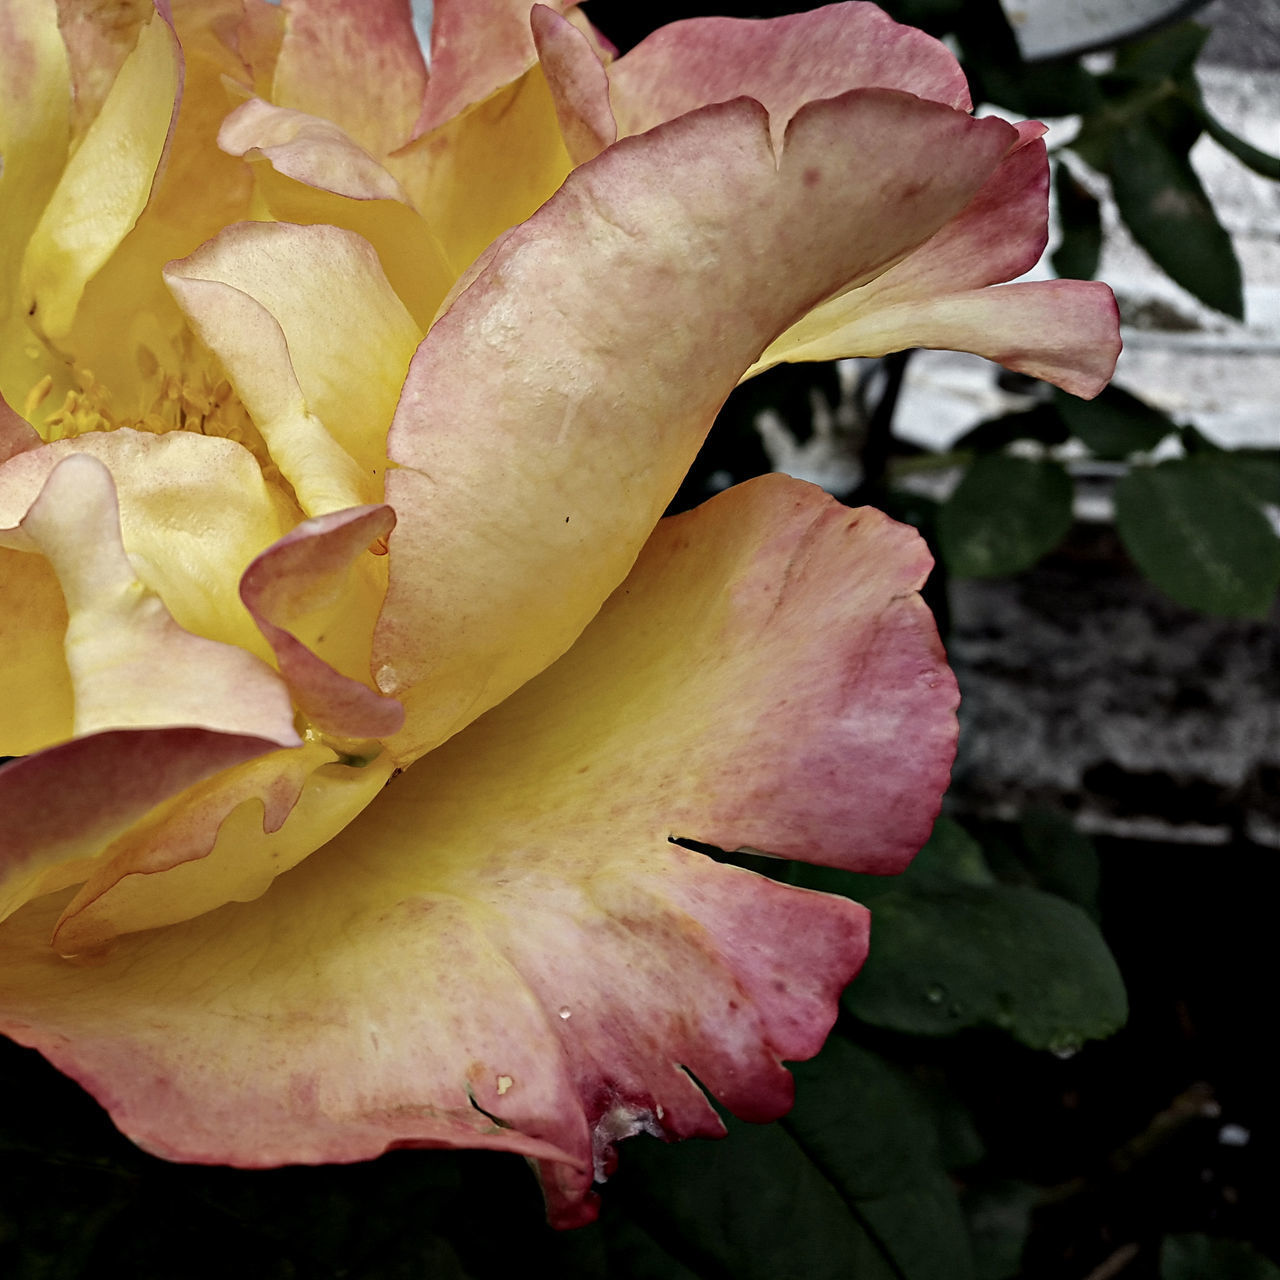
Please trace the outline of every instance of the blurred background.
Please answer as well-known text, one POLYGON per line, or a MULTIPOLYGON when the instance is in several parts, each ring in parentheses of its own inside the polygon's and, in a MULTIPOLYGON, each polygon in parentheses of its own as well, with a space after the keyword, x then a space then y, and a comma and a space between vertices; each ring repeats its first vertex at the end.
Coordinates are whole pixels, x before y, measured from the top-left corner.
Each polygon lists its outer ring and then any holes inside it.
MULTIPOLYGON (((1280 1280, 1276 1067, 1268 1027, 1277 1010, 1273 907, 1280 891, 1280 535, 1280 4, 1273 0, 1178 4, 1160 0, 902 0, 884 7, 945 39, 965 64, 979 110, 1048 120, 1053 179, 1051 250, 1036 274, 1107 279, 1119 295, 1126 347, 1113 388, 1088 405, 968 356, 931 352, 775 370, 735 392, 672 509, 693 505, 727 485, 774 468, 815 480, 850 503, 872 502, 922 529, 939 562, 928 592, 962 686, 962 744, 943 820, 911 872, 891 882, 737 857, 764 874, 865 899, 875 911, 875 949, 822 1056, 797 1068, 798 1107, 777 1126, 731 1125, 728 1143, 628 1142, 598 1225, 568 1235, 546 1230, 536 1186, 519 1159, 477 1153, 399 1152, 364 1167, 247 1172, 169 1167, 131 1148, 86 1096, 29 1052, 2 1045, 0 1277, 504 1277, 538 1266, 569 1276, 734 1280, 1280 1280)), ((624 51, 662 23, 704 12, 771 17, 789 6, 592 3, 589 16, 624 51)))

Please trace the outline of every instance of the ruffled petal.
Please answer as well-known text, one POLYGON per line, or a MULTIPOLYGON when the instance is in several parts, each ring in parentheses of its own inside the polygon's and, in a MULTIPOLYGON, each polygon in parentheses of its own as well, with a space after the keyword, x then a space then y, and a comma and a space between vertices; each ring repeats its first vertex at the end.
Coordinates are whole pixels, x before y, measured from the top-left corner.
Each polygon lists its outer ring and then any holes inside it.
POLYGON ((388 283, 370 246, 357 235, 334 227, 242 222, 228 229, 186 259, 168 265, 164 278, 201 338, 218 356, 307 515, 318 515, 380 500, 387 430, 406 369, 421 333, 388 283))
POLYGON ((59 182, 27 244, 20 285, 23 301, 34 325, 54 341, 69 333, 86 283, 99 271, 140 216, 149 198, 175 122, 182 78, 181 50, 171 26, 157 10, 139 32, 138 38, 74 155, 67 162, 59 182))
POLYGON ((52 966, 41 951, 59 902, 35 904, 0 930, 0 1008, 6 1029, 93 1090, 133 1140, 166 1157, 247 1165, 364 1159, 391 1145, 492 1145, 539 1158, 554 1220, 564 1226, 590 1218, 589 1180, 611 1171, 615 1141, 642 1128, 669 1138, 721 1131, 692 1077, 745 1117, 766 1120, 789 1106, 792 1086, 781 1062, 813 1055, 835 1018, 837 996, 867 952, 867 912, 847 900, 791 888, 670 844, 671 835, 751 836, 767 848, 786 849, 795 815, 835 805, 852 825, 809 823, 797 844, 869 870, 897 865, 936 811, 954 738, 955 686, 943 672, 936 634, 913 592, 928 563, 917 536, 872 512, 851 512, 798 481, 767 477, 659 527, 635 569, 565 659, 387 788, 351 826, 252 904, 231 906, 178 928, 122 939, 89 966, 52 966), (898 699, 913 708, 910 733, 894 727, 898 699))
POLYGON ((697 18, 662 26, 609 68, 610 95, 620 137, 635 134, 701 106, 749 95, 769 111, 775 143, 780 143, 788 122, 805 102, 837 96, 855 88, 895 88, 967 112, 971 106, 966 80, 954 56, 937 40, 916 29, 896 23, 873 4, 846 3, 766 20, 697 18))
POLYGON ((581 165, 617 140, 617 130, 609 100, 609 83, 601 56, 587 35, 546 5, 538 4, 532 9, 532 28, 539 60, 551 92, 566 148, 573 163, 581 165))
POLYGON ((392 771, 387 760, 353 761, 325 742, 309 740, 299 748, 270 752, 200 780, 133 824, 107 845, 77 878, 86 880, 53 925, 52 944, 64 956, 98 950, 121 936, 190 920, 233 902, 251 902, 267 890, 276 877, 296 866, 350 823, 381 791, 392 771))
POLYGON ((131 566, 148 590, 156 593, 181 628, 269 659, 272 653, 239 597, 239 579, 253 558, 277 540, 297 519, 266 486, 257 462, 248 450, 230 440, 177 431, 159 436, 123 428, 112 432, 95 432, 23 452, 0 468, 0 529, 17 523, 35 500, 51 471, 65 458, 82 454, 100 460, 111 474, 119 501, 121 533, 131 566))
POLYGON ((384 698, 367 685, 372 631, 385 588, 384 557, 368 554, 373 542, 381 552, 396 520, 389 506, 355 508, 304 522, 256 559, 240 581, 242 599, 275 652, 280 671, 300 709, 319 732, 354 741, 383 738, 397 732, 403 723, 403 708, 396 700, 384 698))
MULTIPOLYGON (((104 848, 162 803, 209 778, 272 750, 280 744, 266 739, 186 727, 109 731, 76 738, 8 763, 0 772, 0 901, 0 919, 29 902, 83 880, 104 848)), ((44 966, 57 961, 48 946, 56 921, 56 911, 36 944, 44 966)))
POLYGON ((424 332, 455 277, 434 234, 411 205, 398 180, 332 122, 254 99, 239 106, 223 123, 218 135, 221 149, 252 162, 259 196, 277 222, 327 223, 352 230, 373 244, 392 287, 424 332))
POLYGON ((874 277, 968 204, 1014 139, 1012 127, 890 91, 868 90, 804 107, 793 122, 777 168, 762 107, 745 100, 704 109, 613 147, 579 169, 537 215, 497 244, 425 339, 413 360, 390 436, 388 499, 397 511, 389 593, 373 651, 378 688, 407 698, 408 726, 394 746, 402 759, 413 758, 494 704, 565 650, 625 573, 684 475, 729 389, 776 335, 846 280, 874 277))
POLYGON ((358 5, 346 0, 285 0, 285 30, 275 67, 272 99, 279 104, 332 120, 357 143, 376 156, 383 156, 409 140, 422 107, 428 79, 407 0, 362 0, 358 5))
POLYGON ((115 489, 109 470, 89 454, 72 454, 56 464, 20 525, 20 531, 53 567, 66 603, 68 619, 64 643, 74 691, 74 731, 77 737, 113 729, 182 726, 265 738, 286 746, 298 743, 287 688, 264 662, 238 648, 183 631, 156 595, 139 580, 124 548, 115 489))

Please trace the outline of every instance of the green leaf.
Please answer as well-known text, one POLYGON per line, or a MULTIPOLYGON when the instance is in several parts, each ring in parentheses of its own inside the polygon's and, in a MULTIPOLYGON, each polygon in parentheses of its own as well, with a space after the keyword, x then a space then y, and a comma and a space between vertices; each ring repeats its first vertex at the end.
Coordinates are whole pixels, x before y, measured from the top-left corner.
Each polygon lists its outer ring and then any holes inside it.
POLYGON ((964 1205, 969 1221, 977 1280, 1011 1280, 1020 1272, 1023 1248, 1029 1231, 1032 1211, 1044 1194, 1039 1189, 1027 1183, 1006 1181, 966 1194, 964 1205))
POLYGON ((1102 242, 1100 206, 1098 200, 1075 176, 1065 162, 1059 161, 1055 174, 1055 201, 1062 241, 1052 255, 1053 267, 1058 276, 1065 278, 1091 279, 1096 275, 1102 242))
POLYGON ((1097 457, 1110 459, 1124 459, 1132 454, 1151 451, 1167 436, 1177 431, 1177 425, 1164 414, 1113 383, 1093 400, 1085 401, 1061 391, 1054 391, 1054 402, 1072 434, 1082 441, 1097 457))
POLYGON ((861 1021, 911 1034, 947 1035, 963 1028, 987 1025, 1003 1028, 1029 1047, 1071 1050, 1087 1039, 1109 1036, 1123 1024, 1128 1007, 1117 965, 1094 925, 1080 909, 1054 895, 1026 887, 958 885, 952 888, 885 894, 873 904, 873 946, 863 971, 845 993, 846 1008, 861 1021))
POLYGON ((1209 27, 1190 21, 1186 21, 1160 30, 1141 39, 1127 42, 1118 47, 1115 56, 1114 73, 1150 82, 1181 77, 1190 71, 1209 34, 1209 27))
POLYGON ((979 423, 967 431, 952 444, 952 451, 996 452, 1017 440, 1030 440, 1050 444, 1064 443, 1069 437, 1069 433, 1061 417, 1052 403, 1041 403, 1022 411, 1005 414, 979 423))
POLYGON ((1250 493, 1259 504, 1280 505, 1280 450, 1252 449, 1239 449, 1219 452, 1214 459, 1214 465, 1230 474, 1235 481, 1250 493))
POLYGON ((1063 468, 1056 463, 998 455, 980 457, 970 468, 939 515, 938 533, 941 551, 949 571, 961 576, 980 577, 1008 575, 1027 569, 1058 544, 1072 522, 1072 483, 1063 468))
POLYGON ((814 1061, 796 1065, 797 1103, 782 1124, 839 1192, 905 1280, 970 1280, 968 1231, 952 1184, 944 1171, 932 1105, 907 1079, 876 1054, 836 1035, 814 1061))
POLYGON ((1228 454, 1208 453, 1133 470, 1116 486, 1116 523, 1123 542, 1142 572, 1172 599, 1188 607, 1229 617, 1266 617, 1280 582, 1280 542, 1249 490, 1236 479, 1228 454))
POLYGON ((1149 121, 1138 118, 1116 129, 1111 138, 1108 168, 1119 212, 1138 242, 1171 278, 1210 307, 1238 319, 1243 317, 1241 273, 1229 235, 1222 226, 1187 157, 1149 121))
POLYGON ((851 1212, 840 1194, 797 1143, 780 1125, 746 1125, 728 1117, 729 1138, 722 1142, 686 1142, 669 1146, 645 1139, 632 1141, 611 1187, 611 1195, 624 1197, 635 1221, 667 1252, 695 1274, 717 1280, 898 1280, 877 1243, 851 1212))
POLYGON ((1068 818, 1050 810, 1032 810, 1023 816, 1019 829, 1023 850, 1022 859, 1038 887, 1064 898, 1078 906, 1096 922, 1099 918, 1100 865, 1095 845, 1068 818))
POLYGON ((1189 1234, 1166 1236, 1161 1253, 1161 1280, 1242 1280, 1280 1280, 1280 1268, 1245 1243, 1202 1235, 1189 1234))

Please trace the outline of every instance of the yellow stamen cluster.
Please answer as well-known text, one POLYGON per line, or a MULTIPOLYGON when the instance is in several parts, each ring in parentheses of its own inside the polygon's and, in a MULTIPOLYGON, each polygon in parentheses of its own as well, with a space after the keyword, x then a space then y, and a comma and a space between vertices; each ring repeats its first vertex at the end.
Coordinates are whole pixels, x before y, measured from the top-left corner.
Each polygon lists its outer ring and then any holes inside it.
POLYGON ((61 407, 39 419, 38 411, 52 389, 53 379, 48 374, 31 389, 26 399, 25 414, 46 441, 68 439, 92 432, 112 431, 122 427, 157 434, 184 431, 230 439, 251 450, 268 476, 276 472, 265 443, 230 383, 218 373, 210 373, 208 360, 191 350, 184 350, 178 362, 180 373, 167 372, 150 349, 141 345, 135 350, 139 375, 132 413, 113 407, 111 390, 97 379, 91 370, 77 367, 73 373, 74 385, 66 391, 61 407))

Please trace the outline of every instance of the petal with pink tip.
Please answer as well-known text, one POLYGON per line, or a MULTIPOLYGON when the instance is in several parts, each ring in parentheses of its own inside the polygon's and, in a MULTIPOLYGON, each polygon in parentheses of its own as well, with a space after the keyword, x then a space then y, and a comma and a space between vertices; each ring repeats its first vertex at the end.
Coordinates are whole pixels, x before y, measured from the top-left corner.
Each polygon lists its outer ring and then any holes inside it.
POLYGON ((232 902, 252 901, 268 889, 276 877, 296 866, 350 823, 381 790, 391 773, 389 761, 356 761, 322 742, 308 740, 303 746, 258 756, 195 783, 135 823, 106 846, 78 878, 86 881, 56 921, 51 942, 64 955, 98 949, 123 935, 191 920, 232 902))
POLYGON ((182 82, 181 52, 172 28, 158 10, 141 29, 135 46, 125 59, 101 107, 68 163, 27 244, 20 287, 25 305, 41 332, 55 340, 68 334, 86 283, 96 274, 137 221, 147 203, 175 123, 182 82))
POLYGON ((727 391, 774 337, 844 281, 874 276, 929 236, 970 201, 1014 138, 1012 127, 891 91, 865 90, 804 107, 792 123, 780 167, 776 167, 763 108, 746 100, 710 107, 618 144, 577 170, 540 212, 501 241, 429 333, 413 359, 389 440, 388 500, 397 510, 389 592, 373 654, 379 689, 406 697, 407 728, 393 748, 410 760, 494 704, 565 650, 628 569, 692 460, 727 391))
POLYGON ((422 334, 389 285, 372 248, 358 236, 335 227, 252 222, 233 225, 187 258, 168 265, 164 278, 202 340, 216 352, 307 515, 319 515, 380 500, 387 430, 408 362, 422 334))
MULTIPOLYGON (((432 19, 430 80, 420 116, 414 130, 414 137, 427 133, 520 78, 537 60, 530 24, 531 0, 435 0, 432 19)), ((565 0, 551 0, 550 8, 562 14, 568 6, 565 0)))
POLYGON ((247 570, 241 582, 242 599, 275 652, 280 671, 300 709, 319 732, 353 740, 384 738, 401 729, 404 708, 367 686, 372 631, 385 589, 385 573, 368 548, 376 541, 381 551, 396 519, 388 506, 351 509, 304 522, 259 556, 247 570), (320 648, 331 660, 318 656, 320 648))
POLYGON ((421 111, 428 77, 414 28, 408 0, 362 0, 357 6, 348 0, 285 0, 285 32, 276 62, 272 98, 278 104, 332 120, 374 156, 382 156, 408 141, 421 111))
POLYGON ((768 110, 775 142, 781 141, 787 124, 805 102, 834 97, 856 88, 897 89, 968 112, 971 106, 967 83, 955 58, 939 41, 914 28, 898 24, 873 4, 845 3, 771 19, 695 18, 661 27, 609 67, 610 95, 620 137, 637 133, 704 105, 749 95, 768 110))
MULTIPOLYGON (((184 727, 108 731, 70 740, 6 764, 0 774, 0 919, 28 902, 73 884, 89 875, 101 851, 161 803, 210 777, 270 751, 279 744, 265 739, 184 727)), ((48 942, 57 919, 55 912, 38 944, 48 960, 48 942)))
MULTIPOLYGON (((1022 373, 1048 381, 1073 394, 1087 398, 1097 395, 1112 377, 1121 347, 1118 310, 1111 288, 1099 282, 1056 280, 1013 283, 910 300, 888 306, 853 309, 848 323, 832 330, 828 317, 815 312, 813 320, 821 335, 811 344, 792 347, 785 358, 824 360, 847 354, 877 356, 912 347, 970 351, 1022 373)), ((772 363, 768 354, 751 372, 756 372, 772 363)))
POLYGON ((587 35, 547 6, 539 4, 532 9, 532 28, 539 60, 551 91, 565 144, 574 165, 582 164, 616 141, 617 130, 609 100, 609 83, 601 57, 587 35))
POLYGON ((849 512, 804 483, 768 477, 660 526, 630 576, 563 660, 387 788, 351 826, 258 899, 173 928, 121 939, 90 967, 49 965, 41 950, 59 903, 35 904, 0 930, 0 1007, 5 1028, 97 1093, 129 1136, 166 1157, 249 1165, 367 1158, 391 1144, 497 1146, 540 1158, 554 1221, 564 1226, 590 1218, 589 1179, 612 1170, 614 1142, 643 1127, 670 1138, 721 1131, 691 1075, 745 1117, 768 1119, 789 1106, 792 1086, 781 1061, 813 1055, 835 1018, 837 996, 867 951, 867 912, 852 902, 785 886, 670 844, 678 832, 787 848, 797 809, 851 816, 851 828, 810 820, 796 844, 867 870, 896 865, 935 813, 954 741, 954 688, 915 588, 928 562, 915 535, 871 512, 849 512), (912 722, 894 730, 892 704, 908 705, 912 722))
POLYGON ((772 343, 747 377, 786 360, 827 360, 850 356, 876 356, 915 346, 970 350, 1083 395, 1094 395, 1111 376, 1120 344, 1115 307, 1105 286, 1072 282, 1042 290, 1039 285, 985 295, 982 286, 1006 282, 1038 262, 1047 240, 1048 165, 1042 140, 1044 125, 1029 121, 1018 126, 1018 142, 966 209, 917 250, 871 282, 845 291, 820 305, 772 343))

